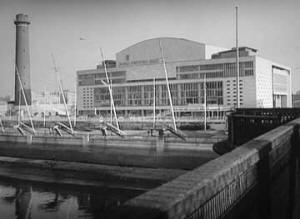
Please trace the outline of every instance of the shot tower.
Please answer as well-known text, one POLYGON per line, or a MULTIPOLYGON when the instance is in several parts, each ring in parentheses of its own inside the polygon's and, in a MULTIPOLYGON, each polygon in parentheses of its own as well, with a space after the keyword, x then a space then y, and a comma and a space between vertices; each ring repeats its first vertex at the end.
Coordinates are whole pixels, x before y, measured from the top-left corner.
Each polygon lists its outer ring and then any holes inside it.
POLYGON ((15 105, 25 105, 24 96, 21 89, 23 87, 27 102, 28 105, 31 105, 31 95, 30 72, 30 62, 29 39, 29 27, 30 21, 29 23, 28 15, 22 14, 17 14, 15 22, 16 28, 16 57, 15 62, 16 60, 15 81, 15 105), (20 81, 21 80, 22 85, 20 84, 20 81), (20 76, 20 80, 19 80, 19 76, 20 76))

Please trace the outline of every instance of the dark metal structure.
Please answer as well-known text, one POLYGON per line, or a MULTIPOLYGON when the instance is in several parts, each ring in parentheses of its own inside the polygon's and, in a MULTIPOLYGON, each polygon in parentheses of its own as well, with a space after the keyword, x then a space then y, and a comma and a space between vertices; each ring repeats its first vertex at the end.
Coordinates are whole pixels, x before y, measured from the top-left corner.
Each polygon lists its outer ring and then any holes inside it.
POLYGON ((229 141, 232 147, 238 146, 270 130, 275 128, 296 118, 300 117, 300 108, 238 108, 228 116, 228 131, 229 141))

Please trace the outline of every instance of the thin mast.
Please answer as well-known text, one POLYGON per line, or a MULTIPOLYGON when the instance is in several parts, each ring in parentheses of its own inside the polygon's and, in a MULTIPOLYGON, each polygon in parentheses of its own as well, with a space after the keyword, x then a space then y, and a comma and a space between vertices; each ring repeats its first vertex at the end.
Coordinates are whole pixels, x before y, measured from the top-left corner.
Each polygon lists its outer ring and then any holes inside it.
POLYGON ((204 85, 203 83, 204 89, 204 131, 206 131, 207 117, 207 92, 206 88, 207 90, 206 83, 206 74, 204 74, 204 85))
POLYGON ((236 87, 237 91, 236 89, 237 95, 237 108, 241 107, 240 106, 239 91, 239 54, 238 37, 238 6, 236 6, 236 87))
POLYGON ((44 88, 44 100, 43 113, 43 122, 44 128, 46 123, 45 120, 45 114, 46 100, 46 93, 44 88))
POLYGON ((69 124, 71 131, 73 134, 73 129, 69 113, 66 102, 62 86, 58 71, 56 65, 55 61, 54 56, 55 55, 51 54, 54 67, 54 68, 58 82, 59 86, 59 90, 60 90, 63 100, 66 111, 69 124))
MULTIPOLYGON (((113 105, 111 100, 110 109, 110 119, 112 125, 113 117, 113 105)), ((111 91, 112 92, 114 92, 112 90, 112 86, 111 73, 110 74, 109 79, 111 91)), ((112 93, 112 97, 113 97, 113 93, 112 93)), ((106 67, 106 64, 105 65, 106 67)))
POLYGON ((103 53, 102 48, 100 48, 102 60, 103 60, 103 63, 106 77, 108 89, 109 89, 110 97, 111 101, 111 105, 113 109, 114 115, 116 122, 117 128, 119 131, 119 125, 118 121, 115 107, 112 93, 112 86, 111 88, 112 82, 111 84, 108 76, 107 69, 103 53))
POLYGON ((161 44, 161 42, 159 39, 159 45, 161 53, 163 64, 166 80, 166 84, 168 92, 169 99, 171 110, 173 121, 174 130, 177 131, 176 123, 175 118, 174 110, 172 100, 171 93, 169 85, 168 76, 166 65, 166 63, 164 57, 163 48, 161 44))
POLYGON ((29 109, 27 100, 24 90, 22 82, 20 77, 19 72, 17 65, 16 66, 16 71, 18 78, 21 88, 21 89, 23 96, 26 106, 27 112, 30 118, 31 126, 34 133, 35 131, 32 119, 31 113, 29 109))
POLYGON ((20 124, 21 118, 21 89, 19 89, 19 101, 18 106, 19 104, 18 109, 19 113, 18 114, 18 124, 20 124))
POLYGON ((156 95, 155 86, 156 88, 155 82, 156 82, 155 80, 157 79, 153 78, 153 128, 155 128, 156 118, 156 95))
POLYGON ((4 126, 0 115, 0 121, 1 129, 4 134, 5 131, 4 126))
POLYGON ((76 126, 76 122, 77 110, 77 80, 75 83, 75 98, 74 105, 75 109, 73 110, 75 111, 74 114, 74 128, 76 126))

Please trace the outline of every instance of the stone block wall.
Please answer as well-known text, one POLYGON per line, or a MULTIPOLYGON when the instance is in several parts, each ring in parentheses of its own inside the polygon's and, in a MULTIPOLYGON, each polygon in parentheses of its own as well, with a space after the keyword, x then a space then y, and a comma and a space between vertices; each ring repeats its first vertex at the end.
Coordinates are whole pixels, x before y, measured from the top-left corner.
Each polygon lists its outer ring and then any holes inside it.
POLYGON ((126 202, 119 214, 127 218, 202 218, 207 218, 211 219, 216 218, 255 218, 273 218, 278 219, 297 218, 296 203, 299 202, 298 197, 294 194, 299 193, 298 179, 300 179, 299 172, 299 131, 300 119, 296 119, 289 123, 281 126, 242 145, 231 152, 224 155, 203 165, 196 169, 178 177, 176 179, 126 202))

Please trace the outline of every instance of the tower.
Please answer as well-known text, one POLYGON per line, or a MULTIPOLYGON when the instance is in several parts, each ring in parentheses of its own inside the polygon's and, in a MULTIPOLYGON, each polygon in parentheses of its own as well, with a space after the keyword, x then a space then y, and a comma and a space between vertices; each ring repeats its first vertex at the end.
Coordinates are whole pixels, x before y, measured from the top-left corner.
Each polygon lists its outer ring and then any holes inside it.
POLYGON ((31 105, 31 96, 30 73, 30 62, 29 39, 29 27, 30 21, 29 23, 28 15, 22 14, 17 14, 15 22, 16 28, 16 57, 15 62, 16 60, 15 73, 15 105, 25 105, 24 95, 21 89, 23 87, 27 102, 28 105, 31 105), (22 86, 20 83, 21 80, 22 86))

